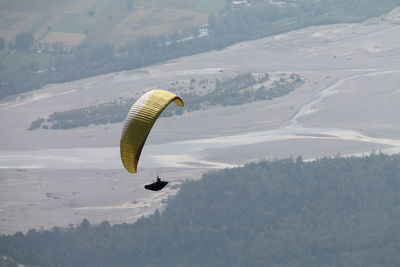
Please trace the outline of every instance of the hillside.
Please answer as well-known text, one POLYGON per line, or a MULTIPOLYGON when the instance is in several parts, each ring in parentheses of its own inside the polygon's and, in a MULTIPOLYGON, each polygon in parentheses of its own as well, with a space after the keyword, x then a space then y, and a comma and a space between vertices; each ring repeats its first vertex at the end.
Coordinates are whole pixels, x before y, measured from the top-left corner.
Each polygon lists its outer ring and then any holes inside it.
POLYGON ((107 222, 92 226, 87 219, 75 228, 54 228, 50 231, 31 230, 25 235, 18 233, 0 238, 0 255, 10 257, 21 263, 42 266, 278 266, 396 266, 400 260, 398 252, 400 241, 398 234, 400 214, 400 155, 388 156, 379 154, 360 158, 327 158, 305 163, 301 158, 248 164, 244 167, 208 173, 201 180, 184 183, 177 196, 169 200, 164 212, 141 218, 136 223, 110 226, 107 222))
POLYGON ((159 0, 155 1, 135 0, 118 0, 114 1, 102 0, 89 0, 77 1, 61 0, 57 1, 43 0, 33 0, 28 2, 21 0, 11 1, 7 0, 0 0, 1 23, 0 36, 4 37, 7 43, 13 42, 16 35, 21 32, 28 31, 34 32, 36 46, 61 42, 68 46, 75 46, 82 43, 107 42, 120 45, 143 36, 169 34, 182 29, 191 25, 197 26, 207 20, 207 12, 217 12, 221 5, 222 0, 185 1, 179 0, 159 0))
POLYGON ((22 2, 18 1, 12 5, 2 4, 7 10, 3 11, 1 24, 5 26, 4 35, 0 30, 0 98, 37 89, 49 83, 60 83, 117 71, 135 69, 172 59, 226 47, 238 42, 257 39, 314 25, 322 25, 339 23, 358 22, 374 17, 382 15, 399 6, 400 0, 383 0, 379 2, 368 0, 361 1, 353 0, 344 2, 336 0, 316 2, 311 0, 294 2, 289 0, 282 2, 259 0, 226 1, 221 0, 183 1, 172 0, 166 1, 148 1, 120 0, 116 1, 96 0, 87 0, 76 2, 66 2, 58 6, 48 5, 45 13, 28 12, 30 8, 37 11, 37 6, 29 5, 20 9, 26 12, 15 11, 22 2))

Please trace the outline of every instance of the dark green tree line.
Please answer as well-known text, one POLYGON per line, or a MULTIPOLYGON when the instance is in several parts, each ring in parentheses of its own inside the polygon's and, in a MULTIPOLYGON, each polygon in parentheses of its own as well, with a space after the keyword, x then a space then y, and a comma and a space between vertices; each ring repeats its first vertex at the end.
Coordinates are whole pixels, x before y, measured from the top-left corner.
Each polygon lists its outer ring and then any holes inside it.
MULTIPOLYGON (((224 81, 219 80, 215 80, 216 86, 214 90, 203 95, 192 94, 182 94, 185 104, 184 108, 173 105, 169 105, 160 116, 167 117, 177 115, 181 115, 185 112, 193 111, 212 106, 226 106, 239 105, 264 100, 268 100, 285 95, 289 93, 303 84, 302 79, 297 75, 293 73, 289 76, 274 82, 272 86, 266 87, 261 84, 269 79, 268 73, 257 79, 250 73, 245 73, 224 81), (249 90, 251 86, 259 85, 256 90, 249 90)), ((126 116, 135 99, 128 99, 124 101, 115 101, 94 106, 71 110, 55 112, 50 114, 48 118, 39 118, 32 122, 27 130, 35 130, 40 128, 47 129, 70 129, 80 127, 86 127, 90 125, 94 125, 123 122, 126 116)))
POLYGON ((360 158, 326 158, 306 163, 300 158, 252 163, 240 168, 215 171, 205 174, 201 180, 185 182, 176 196, 168 200, 167 207, 162 213, 158 211, 131 224, 110 225, 107 221, 95 226, 85 220, 78 226, 66 228, 55 227, 51 230, 30 230, 27 234, 0 235, 0 254, 21 263, 42 266, 232 266, 397 266, 400 261, 398 250, 400 243, 399 231, 400 209, 400 155, 391 156, 377 154, 360 158))

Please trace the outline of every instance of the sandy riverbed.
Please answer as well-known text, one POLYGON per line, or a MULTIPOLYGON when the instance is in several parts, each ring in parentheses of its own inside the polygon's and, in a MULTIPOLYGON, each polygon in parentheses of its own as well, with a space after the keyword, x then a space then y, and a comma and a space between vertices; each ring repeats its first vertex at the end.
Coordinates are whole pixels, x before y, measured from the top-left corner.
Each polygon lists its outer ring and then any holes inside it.
POLYGON ((130 222, 161 207, 165 198, 176 193, 181 182, 186 179, 197 179, 207 170, 241 165, 252 160, 302 156, 306 158, 363 153, 373 150, 392 148, 398 149, 400 136, 399 104, 400 24, 392 21, 372 20, 364 23, 312 27, 254 41, 237 44, 226 49, 183 58, 139 70, 108 74, 63 84, 53 85, 22 95, 0 101, 0 120, 2 124, 0 136, 0 233, 6 233, 33 228, 60 226, 79 223, 84 217, 96 223, 106 219, 113 223, 130 222), (176 81, 194 78, 208 78, 225 77, 244 72, 296 72, 307 82, 302 87, 283 97, 234 107, 220 107, 189 113, 176 117, 160 119, 155 126, 144 151, 140 173, 132 176, 125 172, 119 162, 118 149, 121 123, 66 130, 26 130, 32 121, 53 112, 89 106, 126 96, 135 96, 151 88, 176 81), (160 171, 171 184, 167 189, 156 194, 143 190, 143 185, 160 171))

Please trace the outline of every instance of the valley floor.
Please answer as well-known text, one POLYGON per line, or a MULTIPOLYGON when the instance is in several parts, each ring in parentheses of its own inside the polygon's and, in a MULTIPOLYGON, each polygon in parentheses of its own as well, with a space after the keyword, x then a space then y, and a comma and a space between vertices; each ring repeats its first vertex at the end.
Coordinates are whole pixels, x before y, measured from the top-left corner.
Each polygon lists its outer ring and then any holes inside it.
POLYGON ((400 81, 400 24, 392 21, 371 20, 363 23, 312 27, 254 41, 237 44, 226 49, 188 57, 143 69, 103 75, 63 84, 49 85, 39 90, 2 100, 0 104, 0 120, 2 124, 0 139, 0 233, 11 233, 19 230, 75 224, 86 218, 95 223, 107 220, 113 223, 130 222, 163 206, 168 196, 175 194, 184 180, 200 178, 202 173, 213 169, 239 166, 251 161, 301 156, 306 159, 342 155, 356 155, 377 151, 400 153, 400 126, 398 117, 400 97, 398 85, 400 81), (53 112, 84 107, 111 101, 120 97, 135 97, 150 89, 193 78, 222 78, 245 72, 282 72, 299 74, 305 82, 302 87, 283 97, 237 106, 217 107, 159 120, 150 135, 141 159, 139 175, 130 175, 124 171, 120 163, 118 146, 122 124, 112 124, 65 130, 26 130, 32 121, 53 112), (142 187, 158 174, 171 182, 167 188, 159 193, 147 192, 142 187))

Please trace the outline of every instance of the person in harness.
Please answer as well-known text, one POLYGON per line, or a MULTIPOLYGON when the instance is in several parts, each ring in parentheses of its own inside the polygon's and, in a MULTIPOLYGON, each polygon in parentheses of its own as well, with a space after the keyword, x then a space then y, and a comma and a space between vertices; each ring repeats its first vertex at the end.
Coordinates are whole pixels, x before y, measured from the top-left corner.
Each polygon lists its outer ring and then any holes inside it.
POLYGON ((154 191, 158 191, 164 188, 168 183, 167 181, 162 181, 160 177, 157 174, 157 178, 156 181, 150 184, 145 185, 144 188, 148 190, 154 191))

